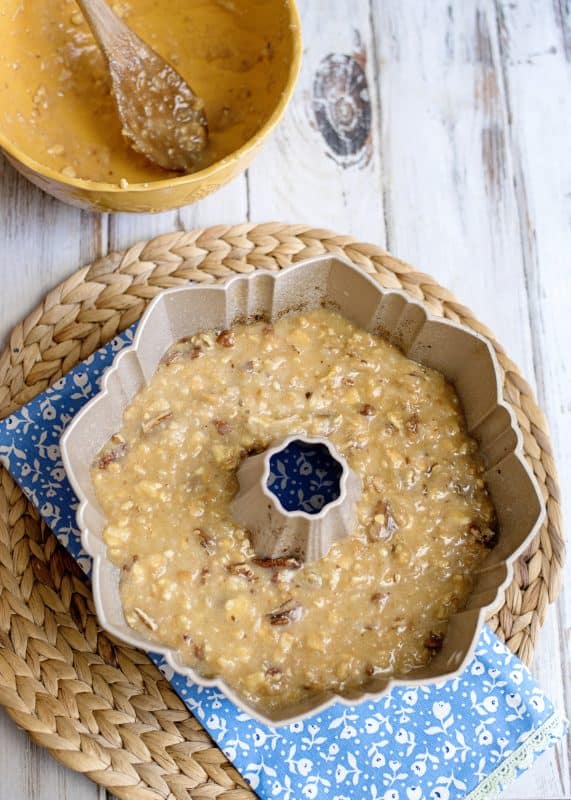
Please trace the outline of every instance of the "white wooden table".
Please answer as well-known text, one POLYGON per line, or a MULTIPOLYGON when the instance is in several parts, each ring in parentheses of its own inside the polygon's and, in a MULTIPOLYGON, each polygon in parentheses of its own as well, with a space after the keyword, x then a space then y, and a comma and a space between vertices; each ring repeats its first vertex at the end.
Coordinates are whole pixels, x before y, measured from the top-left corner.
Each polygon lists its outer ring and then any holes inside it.
MULTIPOLYGON (((571 515, 571 382, 569 360, 571 301, 571 4, 566 0, 306 0, 301 3, 305 43, 304 66, 296 95, 278 132, 247 174, 222 191, 195 206, 156 216, 87 214, 62 205, 22 180, 0 156, 0 347, 9 331, 52 287, 80 266, 109 251, 165 231, 245 220, 307 222, 381 244, 447 285, 492 328, 535 387, 551 424, 568 519, 571 515), (346 154, 336 152, 333 136, 324 137, 314 114, 315 77, 329 54, 348 56, 343 66, 366 71, 371 115, 370 133, 360 138, 358 129, 344 141, 346 154)), ((104 800, 105 793, 86 779, 58 765, 0 712, 0 797, 15 800, 104 800)), ((567 585, 556 607, 551 609, 532 671, 554 702, 571 714, 571 591, 567 585)), ((506 799, 571 798, 569 747, 561 746, 541 758, 533 769, 505 792, 506 799)), ((351 112, 341 84, 339 114, 351 112)))

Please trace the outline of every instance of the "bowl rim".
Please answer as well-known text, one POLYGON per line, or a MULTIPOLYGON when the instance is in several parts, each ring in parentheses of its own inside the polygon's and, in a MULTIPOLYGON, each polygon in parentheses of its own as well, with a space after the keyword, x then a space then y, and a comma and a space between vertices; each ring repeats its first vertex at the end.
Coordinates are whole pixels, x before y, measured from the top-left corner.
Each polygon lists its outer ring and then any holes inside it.
POLYGON ((238 274, 223 282, 205 285, 193 283, 164 290, 153 298, 140 319, 132 342, 117 354, 101 376, 99 390, 80 410, 69 423, 60 439, 62 458, 67 476, 79 500, 76 517, 83 547, 93 560, 92 587, 98 620, 102 627, 121 641, 146 652, 160 654, 173 672, 182 675, 197 685, 217 689, 241 710, 260 723, 274 727, 289 725, 315 716, 336 703, 349 707, 368 701, 376 701, 390 692, 393 688, 436 685, 455 678, 461 674, 473 656, 486 614, 496 606, 513 580, 515 562, 537 534, 546 517, 546 506, 537 481, 524 453, 524 439, 516 415, 503 390, 502 370, 493 345, 487 337, 459 322, 433 314, 425 303, 415 298, 403 289, 386 288, 372 276, 345 258, 334 254, 326 253, 296 262, 279 271, 260 269, 247 274, 238 274), (477 609, 477 618, 472 639, 461 660, 448 672, 433 677, 388 676, 384 687, 375 691, 358 687, 343 694, 327 690, 316 696, 316 703, 300 713, 277 715, 272 718, 247 703, 220 675, 207 679, 179 660, 178 653, 174 648, 146 639, 135 631, 127 634, 106 620, 103 608, 100 574, 103 562, 110 563, 106 555, 106 546, 100 536, 93 535, 85 521, 85 514, 90 504, 76 475, 67 448, 67 442, 82 419, 90 413, 90 409, 109 395, 109 386, 113 375, 120 370, 122 361, 132 352, 137 353, 140 341, 156 307, 164 296, 186 292, 196 289, 225 293, 230 285, 242 281, 250 281, 267 276, 275 280, 282 274, 302 269, 309 265, 328 261, 336 261, 358 273, 384 295, 396 295, 423 311, 427 323, 431 321, 466 333, 484 344, 494 369, 497 405, 506 410, 516 441, 512 451, 523 467, 538 502, 539 511, 536 519, 524 540, 502 560, 506 574, 489 603, 477 609))
POLYGON ((118 182, 112 183, 81 178, 70 178, 60 172, 37 161, 17 146, 0 130, 0 150, 31 171, 45 178, 73 188, 89 192, 104 192, 114 194, 140 193, 165 189, 172 186, 184 186, 210 179, 214 177, 235 161, 245 159, 262 142, 270 135, 283 115, 294 91, 301 67, 303 46, 301 22, 296 0, 283 0, 288 8, 289 16, 288 28, 292 37, 292 56, 288 69, 287 79, 278 101, 270 115, 259 129, 240 147, 201 170, 166 179, 130 183, 123 189, 118 182))

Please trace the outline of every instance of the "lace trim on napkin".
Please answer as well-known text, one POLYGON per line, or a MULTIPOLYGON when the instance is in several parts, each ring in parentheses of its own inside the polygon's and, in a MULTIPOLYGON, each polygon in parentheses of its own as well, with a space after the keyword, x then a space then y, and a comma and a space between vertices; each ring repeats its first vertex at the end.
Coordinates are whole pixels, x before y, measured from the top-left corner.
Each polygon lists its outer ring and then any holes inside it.
POLYGON ((464 800, 496 800, 503 789, 517 778, 519 774, 531 766, 537 754, 543 753, 557 740, 561 737, 568 723, 566 719, 559 712, 555 712, 536 730, 498 767, 469 794, 464 800))

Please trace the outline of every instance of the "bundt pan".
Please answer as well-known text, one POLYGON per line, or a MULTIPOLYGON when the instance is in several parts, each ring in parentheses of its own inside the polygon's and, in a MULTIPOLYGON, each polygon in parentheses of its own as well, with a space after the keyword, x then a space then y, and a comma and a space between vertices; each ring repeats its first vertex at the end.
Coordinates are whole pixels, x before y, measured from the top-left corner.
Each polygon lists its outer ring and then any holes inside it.
POLYGON ((546 513, 537 483, 524 458, 522 440, 515 415, 502 393, 501 373, 492 346, 484 337, 456 323, 432 316, 423 305, 401 291, 385 290, 372 278, 338 257, 322 256, 297 263, 278 273, 258 271, 247 276, 238 276, 221 285, 180 287, 164 291, 152 301, 139 324, 133 344, 119 354, 103 378, 100 392, 76 416, 62 436, 62 452, 67 474, 80 501, 77 518, 85 550, 93 557, 93 593, 101 626, 130 645, 163 654, 170 667, 200 685, 218 687, 241 708, 264 723, 275 725, 290 723, 337 701, 354 704, 368 698, 379 698, 393 686, 432 683, 458 674, 469 660, 486 616, 502 602, 504 589, 511 583, 513 562, 537 534, 546 513), (120 570, 107 559, 102 533, 106 522, 96 498, 89 467, 108 438, 121 427, 124 408, 154 374, 163 355, 175 341, 206 329, 230 327, 233 323, 262 315, 271 321, 291 311, 305 310, 321 306, 332 307, 353 323, 369 331, 383 335, 409 357, 444 374, 455 387, 464 408, 468 431, 478 441, 485 466, 485 479, 496 509, 499 526, 498 542, 476 574, 474 588, 466 607, 451 618, 442 649, 427 666, 401 678, 373 678, 362 687, 339 695, 325 692, 297 705, 266 716, 235 694, 220 678, 206 679, 182 663, 174 649, 158 645, 128 626, 122 610, 119 592, 120 570))

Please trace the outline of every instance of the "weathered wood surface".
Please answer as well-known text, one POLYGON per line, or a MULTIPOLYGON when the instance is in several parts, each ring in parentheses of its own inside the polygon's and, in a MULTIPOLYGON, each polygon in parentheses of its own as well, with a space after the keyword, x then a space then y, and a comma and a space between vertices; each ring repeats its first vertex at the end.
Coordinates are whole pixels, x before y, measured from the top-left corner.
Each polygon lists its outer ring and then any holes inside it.
MULTIPOLYGON (((551 424, 564 495, 571 488, 571 379, 568 364, 571 231, 571 5, 565 0, 452 0, 448 2, 424 0, 304 0, 301 5, 305 43, 304 66, 295 97, 279 130, 245 176, 198 205, 160 215, 91 215, 61 205, 25 182, 0 157, 0 346, 13 325, 38 302, 50 287, 96 256, 161 232, 209 224, 276 219, 307 222, 380 243, 448 286, 494 331, 534 385, 551 424), (334 109, 324 105, 324 88, 337 86, 339 101, 334 109)), ((12 800, 104 800, 104 793, 85 779, 59 766, 0 713, 0 797, 12 800)), ((571 590, 564 584, 563 596, 548 614, 533 672, 552 699, 571 715, 571 590)), ((503 794, 513 800, 571 797, 569 744, 554 749, 503 794)), ((571 515, 571 502, 564 496, 568 519, 571 515)))

